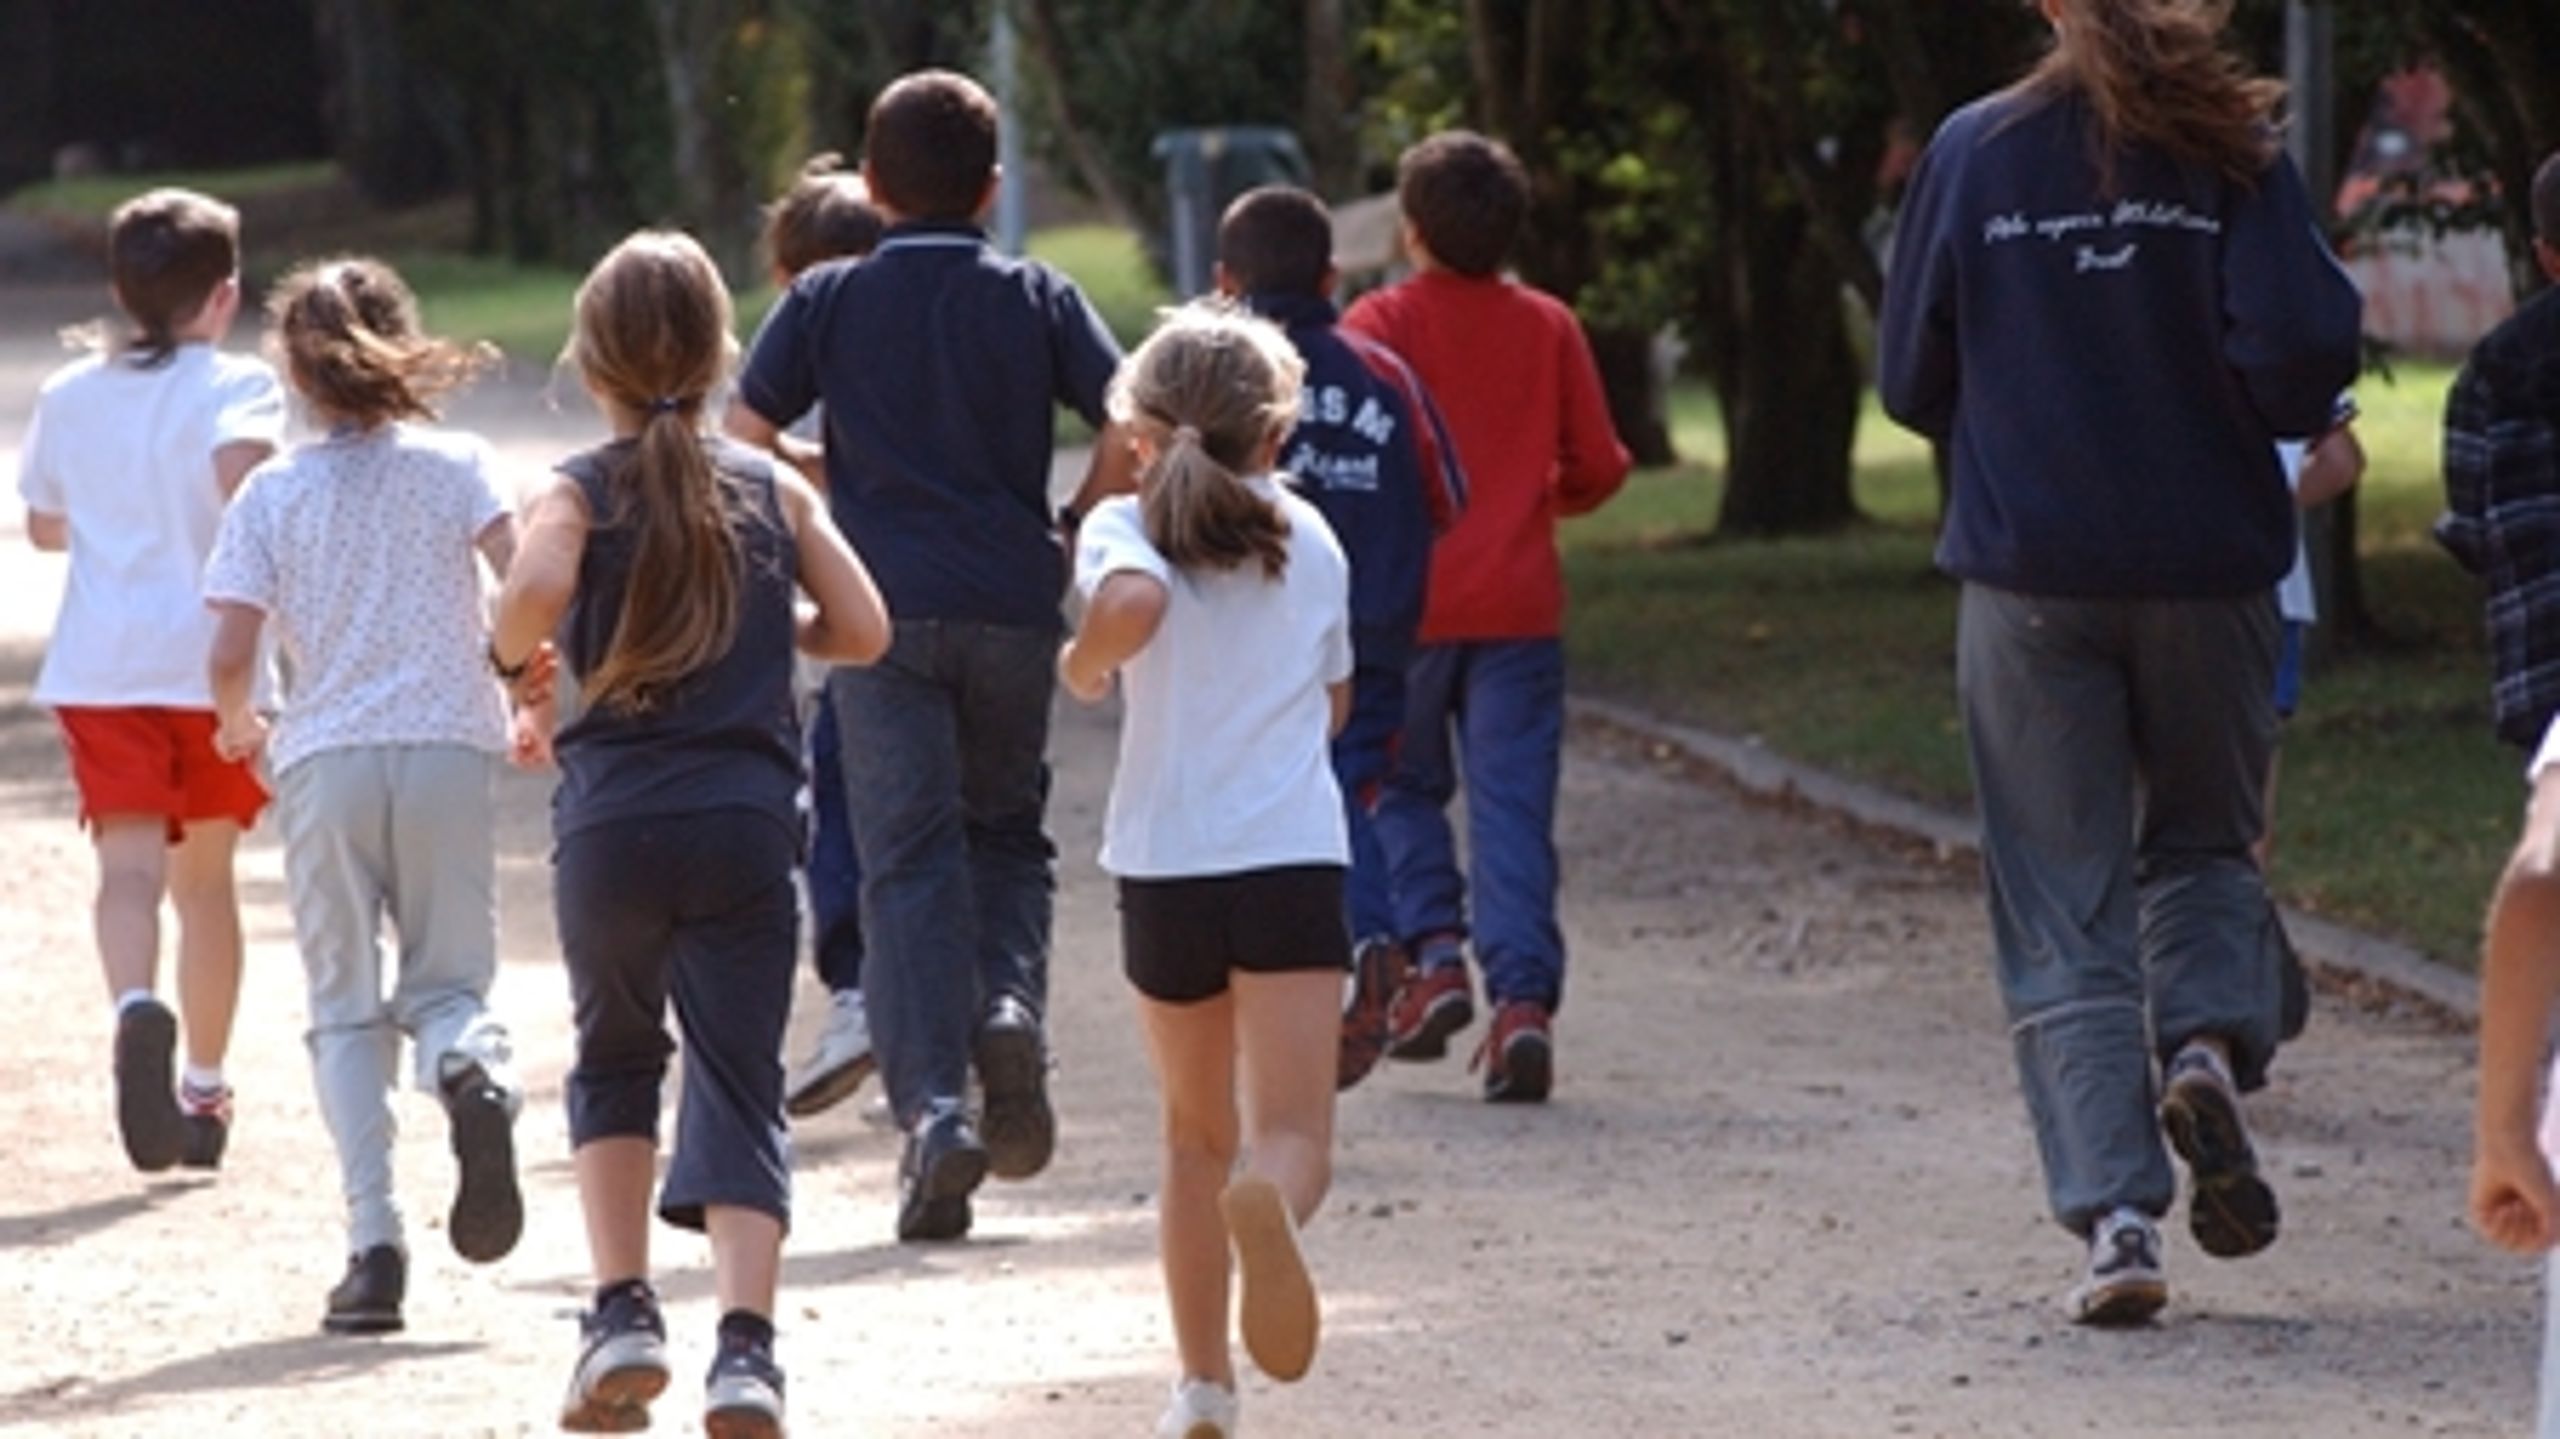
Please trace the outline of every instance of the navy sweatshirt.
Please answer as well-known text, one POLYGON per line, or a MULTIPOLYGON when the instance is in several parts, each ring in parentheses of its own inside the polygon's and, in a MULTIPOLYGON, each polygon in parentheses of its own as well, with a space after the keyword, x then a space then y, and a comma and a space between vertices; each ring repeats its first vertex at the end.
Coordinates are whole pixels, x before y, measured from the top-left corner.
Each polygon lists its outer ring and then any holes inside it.
POLYGON ((1465 484, 1451 440, 1433 402, 1405 362, 1377 340, 1338 328, 1335 306, 1318 296, 1264 292, 1245 296, 1246 307, 1282 326, 1306 367, 1298 422, 1282 448, 1277 466, 1295 479, 1297 491, 1322 513, 1345 551, 1351 574, 1351 615, 1356 661, 1363 667, 1400 667, 1410 653, 1423 611, 1434 537, 1465 503, 1465 484))
POLYGON ((2273 586, 2294 560, 2295 511, 2273 442, 2321 433, 2360 365, 2361 296, 2325 247, 2296 169, 2282 158, 2250 185, 2143 150, 2119 155, 2112 190, 2102 194, 2087 108, 2076 96, 2048 99, 2008 90, 1949 117, 1915 170, 1898 227, 1879 329, 1879 390, 1890 415, 1951 448, 1952 489, 1937 562, 1957 577, 2023 593, 2086 597, 2229 597, 2273 586))

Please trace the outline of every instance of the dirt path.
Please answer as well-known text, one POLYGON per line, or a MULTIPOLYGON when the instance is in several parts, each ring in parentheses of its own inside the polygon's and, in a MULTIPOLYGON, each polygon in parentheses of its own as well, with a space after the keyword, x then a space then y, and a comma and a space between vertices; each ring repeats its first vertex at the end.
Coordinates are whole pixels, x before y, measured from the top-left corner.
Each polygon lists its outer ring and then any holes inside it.
MULTIPOLYGON (((2459 1225, 2469 1042, 2412 1019, 2358 1014, 2327 1000, 2256 1110, 2287 1208, 2286 1238, 2265 1258, 2216 1265, 2173 1230, 2170 1314, 2149 1331, 2092 1335, 2059 1318, 2074 1246, 2047 1223, 1988 975, 1978 895, 1970 877, 1675 777, 1636 752, 1582 736, 1568 759, 1563 829, 1574 976, 1555 1103, 1537 1111, 1482 1106, 1459 1064, 1391 1067, 1345 1102, 1335 1192, 1309 1242, 1330 1306, 1319 1368, 1299 1387, 1246 1381, 1247 1432, 1256 1435, 2147 1435, 2190 1429, 2245 1435, 2512 1435, 2527 1425, 2537 1329, 2532 1271, 2486 1254, 2459 1225)), ((242 866, 251 969, 234 1066, 242 1119, 218 1181, 143 1179, 122 1165, 106 1076, 108 1018, 85 928, 90 867, 49 723, 25 698, 59 567, 22 549, 11 504, 0 532, 0 1127, 0 1431, 34 1435, 471 1435, 549 1433, 586 1280, 558 1096, 570 1028, 548 920, 543 781, 510 785, 502 850, 506 964, 497 999, 516 1027, 534 1097, 521 1126, 531 1210, 523 1246, 487 1270, 453 1259, 438 1231, 450 1166, 434 1107, 405 1095, 399 1166, 415 1251, 407 1334, 371 1342, 321 1336, 320 1298, 342 1264, 335 1174, 299 1043, 302 1001, 273 834, 261 833, 242 866)), ((796 1434, 1130 1436, 1149 1432, 1170 1364, 1152 1262, 1152 1097, 1117 971, 1110 891, 1092 862, 1113 734, 1107 714, 1066 712, 1058 728, 1055 823, 1064 851, 1054 986, 1061 1155, 1046 1177, 986 1192, 971 1242, 929 1250, 891 1243, 894 1139, 846 1109, 804 1126, 782 1324, 796 1434)), ((713 1318, 701 1245, 660 1230, 679 1370, 656 1432, 699 1433, 696 1380, 713 1318)), ((10 476, 45 333, 78 292, 0 292, 0 473, 10 476)), ((589 431, 513 391, 478 401, 477 416, 529 470, 589 431)))

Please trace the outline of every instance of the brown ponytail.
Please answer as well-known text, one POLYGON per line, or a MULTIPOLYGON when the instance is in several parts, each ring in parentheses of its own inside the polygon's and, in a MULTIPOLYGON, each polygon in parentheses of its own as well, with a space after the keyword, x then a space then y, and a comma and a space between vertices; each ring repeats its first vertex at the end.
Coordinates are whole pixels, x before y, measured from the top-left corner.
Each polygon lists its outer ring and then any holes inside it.
POLYGON ((434 419, 433 400, 470 382, 495 361, 495 350, 484 344, 464 345, 424 334, 414 296, 395 271, 375 259, 342 257, 296 267, 281 283, 269 302, 270 346, 294 386, 326 420, 369 428, 402 418, 434 419))
POLYGON ((2212 169, 2241 184, 2255 181, 2274 161, 2281 147, 2274 118, 2286 92, 2282 82, 2253 75, 2243 61, 2222 44, 2231 0, 2061 0, 2056 46, 2020 86, 2043 96, 2079 95, 2096 119, 2102 185, 2112 190, 2116 158, 2127 149, 2152 147, 2185 164, 2212 169))
POLYGON ((700 429, 705 403, 722 376, 731 346, 731 305, 716 268, 695 241, 681 233, 644 231, 629 237, 599 262, 578 291, 571 356, 601 400, 641 422, 631 458, 616 475, 621 503, 612 519, 631 525, 635 538, 623 601, 610 642, 583 686, 593 703, 635 711, 651 709, 670 688, 727 652, 738 624, 744 553, 738 530, 743 500, 706 454, 700 429))
POLYGON ((1304 363, 1277 327, 1231 307, 1203 302, 1172 311, 1123 366, 1113 386, 1112 413, 1153 436, 1158 453, 1141 479, 1141 515, 1149 540, 1175 567, 1226 570, 1257 561, 1266 577, 1277 578, 1286 570, 1289 526, 1282 512, 1245 485, 1243 473, 1267 442, 1296 420, 1304 363))

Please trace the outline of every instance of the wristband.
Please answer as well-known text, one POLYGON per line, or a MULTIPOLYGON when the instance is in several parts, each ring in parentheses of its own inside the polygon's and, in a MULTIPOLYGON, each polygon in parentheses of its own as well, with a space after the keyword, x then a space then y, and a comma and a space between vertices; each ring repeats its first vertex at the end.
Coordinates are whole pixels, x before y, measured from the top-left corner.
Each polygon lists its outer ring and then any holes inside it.
POLYGON ((534 654, 529 654, 522 660, 509 666, 500 657, 493 637, 486 648, 486 659, 493 673, 502 681, 511 685, 523 678, 533 664, 534 654))

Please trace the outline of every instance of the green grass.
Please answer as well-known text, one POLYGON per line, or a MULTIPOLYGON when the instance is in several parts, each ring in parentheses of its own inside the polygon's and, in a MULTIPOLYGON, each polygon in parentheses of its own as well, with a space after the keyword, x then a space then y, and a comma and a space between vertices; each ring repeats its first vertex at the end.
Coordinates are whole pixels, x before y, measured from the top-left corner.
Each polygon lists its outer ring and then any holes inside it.
POLYGON ((215 172, 178 171, 90 176, 34 182, 9 193, 4 206, 17 212, 76 223, 103 223, 119 203, 148 190, 165 186, 187 187, 233 201, 325 185, 337 178, 335 162, 319 160, 215 172))
MULTIPOLYGON (((1869 521, 1840 536, 1735 543, 1712 538, 1718 477, 1700 462, 1636 476, 1619 500, 1565 530, 1573 608, 1567 635, 1576 686, 1724 732, 1753 736, 1787 754, 1951 809, 1969 805, 1969 786, 1953 691, 1954 585, 1930 567, 1936 494, 1926 448, 1870 410, 1857 445, 1856 496, 1869 521)), ((2359 505, 2365 589, 2384 636, 2317 669, 2284 745, 2276 882, 2287 899, 2351 924, 2394 935, 2452 963, 2473 962, 2481 909, 2520 813, 2519 758, 2489 737, 2477 586, 2434 547, 2426 531, 2440 507, 2438 428, 2449 369, 2411 364, 2359 388, 2369 467, 2359 505)), ((1721 456, 1717 418, 1704 391, 1684 385, 1675 403, 1675 434, 1684 456, 1721 456)))
POLYGON ((1154 327, 1157 310, 1171 302, 1171 294, 1149 265, 1139 240, 1131 233, 1106 224, 1056 227, 1035 232, 1026 238, 1026 253, 1073 278, 1125 348, 1132 347, 1154 327))

